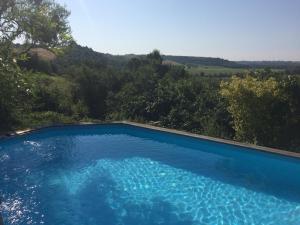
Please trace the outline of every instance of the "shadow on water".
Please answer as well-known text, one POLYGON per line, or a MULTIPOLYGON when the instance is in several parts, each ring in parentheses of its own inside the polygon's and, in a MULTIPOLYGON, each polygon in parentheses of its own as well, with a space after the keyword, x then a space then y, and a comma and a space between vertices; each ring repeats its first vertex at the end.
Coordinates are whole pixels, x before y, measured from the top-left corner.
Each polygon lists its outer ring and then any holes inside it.
POLYGON ((96 179, 94 179, 88 183, 74 195, 69 195, 64 201, 64 207, 58 207, 57 200, 63 198, 66 194, 65 190, 53 199, 53 206, 51 210, 46 209, 47 212, 45 224, 84 225, 95 225, 99 224, 112 225, 180 225, 193 225, 195 224, 189 216, 190 215, 176 215, 174 207, 170 204, 158 198, 141 204, 122 196, 116 185, 109 176, 100 176, 96 179), (69 209, 65 211, 61 209, 69 209))
POLYGON ((80 224, 84 224, 89 225, 96 224, 117 225, 115 224, 130 225, 193 225, 192 220, 186 215, 182 215, 183 218, 179 218, 174 212, 174 208, 171 204, 159 199, 152 199, 151 202, 146 202, 142 204, 136 203, 125 197, 122 198, 122 195, 116 187, 116 185, 110 177, 106 176, 95 180, 87 185, 76 195, 81 205, 81 210, 82 220, 80 224), (101 184, 99 186, 99 180, 101 180, 101 184))
MULTIPOLYGON (((247 188, 255 191, 262 192, 284 198, 290 201, 295 201, 300 202, 300 179, 297 178, 300 171, 299 160, 295 161, 274 155, 267 154, 223 144, 204 141, 193 138, 143 129, 124 126, 93 126, 89 127, 69 127, 62 129, 48 129, 28 135, 18 139, 11 139, 13 146, 18 146, 26 140, 33 143, 43 143, 39 148, 28 144, 23 148, 29 151, 19 151, 15 153, 15 158, 18 158, 17 165, 21 164, 27 168, 34 167, 39 170, 45 170, 59 168, 68 168, 88 165, 91 161, 104 158, 118 160, 135 157, 147 158, 168 165, 172 167, 181 169, 226 183, 247 188), (87 137, 83 141, 78 139, 78 137, 87 137), (132 140, 126 143, 126 149, 124 143, 127 139, 132 140), (98 135, 99 139, 94 138, 98 135), (35 159, 39 156, 39 160, 35 159)), ((15 166, 10 162, 9 168, 12 172, 15 166)))

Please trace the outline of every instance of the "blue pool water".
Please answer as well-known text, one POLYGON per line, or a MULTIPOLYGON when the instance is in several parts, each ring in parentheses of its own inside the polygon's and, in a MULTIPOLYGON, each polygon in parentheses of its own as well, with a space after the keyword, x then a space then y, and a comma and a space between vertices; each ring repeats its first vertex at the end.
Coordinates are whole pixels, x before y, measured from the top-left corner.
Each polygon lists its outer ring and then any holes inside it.
POLYGON ((0 208, 6 225, 44 224, 51 225, 215 225, 300 225, 300 160, 260 152, 238 147, 125 125, 91 125, 89 126, 71 126, 60 128, 48 128, 15 138, 0 141, 0 197, 2 202, 0 208))

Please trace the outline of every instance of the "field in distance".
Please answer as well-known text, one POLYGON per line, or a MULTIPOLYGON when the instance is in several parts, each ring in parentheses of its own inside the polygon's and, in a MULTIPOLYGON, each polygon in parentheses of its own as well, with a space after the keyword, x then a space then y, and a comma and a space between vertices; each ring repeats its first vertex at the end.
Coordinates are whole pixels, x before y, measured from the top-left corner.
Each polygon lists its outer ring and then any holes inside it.
MULTIPOLYGON (((210 75, 208 76, 215 75, 228 75, 241 74, 246 73, 250 71, 258 71, 263 69, 259 69, 239 68, 234 68, 218 66, 186 66, 187 72, 188 70, 191 74, 198 75, 210 75)), ((270 69, 275 72, 280 72, 285 71, 282 69, 270 69)))

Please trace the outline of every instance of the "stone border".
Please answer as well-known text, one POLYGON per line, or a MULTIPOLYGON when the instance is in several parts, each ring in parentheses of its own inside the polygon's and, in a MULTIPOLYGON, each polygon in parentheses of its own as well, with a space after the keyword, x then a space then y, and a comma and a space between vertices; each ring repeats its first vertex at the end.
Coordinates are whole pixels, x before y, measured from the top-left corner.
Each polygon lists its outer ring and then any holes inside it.
POLYGON ((250 144, 238 142, 235 141, 212 137, 196 134, 189 132, 173 129, 160 127, 153 125, 139 123, 135 122, 125 121, 112 121, 110 122, 99 122, 95 123, 91 122, 83 122, 79 123, 61 124, 53 125, 40 127, 33 129, 29 129, 13 132, 15 133, 9 133, 8 135, 0 136, 0 138, 8 138, 27 134, 36 131, 47 128, 58 127, 70 126, 79 125, 100 125, 121 124, 126 125, 153 130, 163 132, 174 134, 181 135, 198 139, 215 142, 225 144, 246 148, 250 150, 254 150, 274 154, 289 157, 300 159, 300 153, 294 152, 278 149, 250 144))
POLYGON ((121 124, 131 125, 134 126, 149 129, 163 132, 176 134, 194 138, 209 141, 225 144, 241 147, 246 148, 251 150, 255 150, 284 156, 296 158, 300 159, 300 153, 284 150, 267 147, 244 143, 218 138, 211 137, 202 135, 196 134, 189 132, 173 129, 160 127, 151 125, 138 123, 134 122, 122 121, 121 124))

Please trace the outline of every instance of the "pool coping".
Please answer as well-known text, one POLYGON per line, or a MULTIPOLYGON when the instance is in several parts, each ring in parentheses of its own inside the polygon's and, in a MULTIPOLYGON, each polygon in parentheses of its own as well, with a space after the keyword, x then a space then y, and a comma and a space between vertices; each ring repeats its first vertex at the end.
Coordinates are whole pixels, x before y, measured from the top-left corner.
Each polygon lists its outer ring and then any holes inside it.
POLYGON ((148 129, 157 131, 169 133, 190 137, 198 139, 210 141, 225 144, 236 146, 258 151, 289 157, 300 159, 300 153, 284 150, 268 147, 260 146, 252 144, 239 142, 231 140, 224 139, 207 136, 193 133, 185 131, 174 129, 161 127, 153 125, 147 124, 128 121, 112 121, 108 122, 85 122, 65 124, 59 124, 55 125, 43 126, 37 128, 21 130, 10 133, 7 135, 0 135, 0 139, 7 138, 24 135, 36 131, 47 128, 55 127, 59 127, 79 125, 102 125, 119 124, 128 125, 136 127, 148 129))
POLYGON ((296 158, 300 159, 300 153, 284 150, 273 148, 255 145, 253 144, 244 143, 231 140, 224 139, 207 136, 193 133, 185 131, 167 128, 160 127, 151 125, 138 123, 134 122, 123 121, 120 123, 134 126, 163 132, 176 134, 194 138, 204 140, 220 143, 246 148, 251 150, 255 150, 279 155, 296 158))

